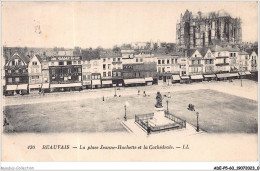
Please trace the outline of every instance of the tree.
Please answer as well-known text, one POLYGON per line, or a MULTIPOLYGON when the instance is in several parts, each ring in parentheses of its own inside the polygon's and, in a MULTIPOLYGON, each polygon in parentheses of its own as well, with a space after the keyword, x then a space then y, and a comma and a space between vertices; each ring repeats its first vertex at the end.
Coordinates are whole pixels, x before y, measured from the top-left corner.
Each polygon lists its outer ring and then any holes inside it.
POLYGON ((121 49, 116 45, 115 45, 112 50, 112 51, 116 53, 120 52, 121 49))

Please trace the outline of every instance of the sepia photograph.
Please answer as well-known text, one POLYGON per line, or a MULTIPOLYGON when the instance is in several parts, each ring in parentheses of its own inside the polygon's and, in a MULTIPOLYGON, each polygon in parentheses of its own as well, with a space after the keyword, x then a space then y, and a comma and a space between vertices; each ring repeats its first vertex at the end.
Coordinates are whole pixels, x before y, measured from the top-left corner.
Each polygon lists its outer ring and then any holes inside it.
MULTIPOLYGON (((258 162, 258 1, 252 1, 207 1, 131 2, 77 2, 59 1, 15 2, 1 1, 1 8, 1 107, 2 116, 1 151, 2 161, 154 161, 176 161, 219 162, 233 161, 258 162)), ((211 169, 221 170, 222 163, 211 169)), ((257 166, 250 166, 252 170, 259 170, 257 166)))

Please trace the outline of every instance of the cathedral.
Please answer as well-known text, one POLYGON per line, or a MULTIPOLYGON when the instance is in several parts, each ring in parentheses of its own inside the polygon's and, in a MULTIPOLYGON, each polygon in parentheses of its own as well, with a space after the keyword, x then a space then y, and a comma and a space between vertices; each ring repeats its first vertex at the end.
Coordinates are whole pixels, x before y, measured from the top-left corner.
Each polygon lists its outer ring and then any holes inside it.
POLYGON ((212 12, 205 14, 201 13, 200 11, 195 15, 190 12, 186 10, 185 14, 180 16, 180 22, 178 21, 176 25, 176 41, 177 45, 181 48, 198 48, 205 47, 217 44, 227 44, 232 45, 241 43, 242 39, 241 20, 240 18, 233 18, 226 12, 222 10, 216 12, 212 12))

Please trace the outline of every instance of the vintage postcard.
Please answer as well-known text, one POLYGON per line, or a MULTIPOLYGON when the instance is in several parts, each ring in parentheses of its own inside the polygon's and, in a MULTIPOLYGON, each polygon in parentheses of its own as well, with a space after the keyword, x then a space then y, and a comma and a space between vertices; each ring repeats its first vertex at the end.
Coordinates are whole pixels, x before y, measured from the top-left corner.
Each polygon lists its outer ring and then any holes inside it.
POLYGON ((258 1, 202 2, 94 2, 41 2, 2 2, 2 44, 1 90, 2 120, 1 149, 2 161, 187 161, 202 161, 206 162, 229 161, 258 161, 258 1))

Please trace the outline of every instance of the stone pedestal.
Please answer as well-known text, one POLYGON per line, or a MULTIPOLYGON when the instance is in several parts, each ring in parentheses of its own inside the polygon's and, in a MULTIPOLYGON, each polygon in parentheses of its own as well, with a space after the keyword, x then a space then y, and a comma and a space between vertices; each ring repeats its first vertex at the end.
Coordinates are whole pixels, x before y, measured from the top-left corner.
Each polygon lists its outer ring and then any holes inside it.
POLYGON ((154 115, 153 119, 148 122, 153 126, 159 126, 168 124, 173 123, 172 121, 165 117, 165 112, 164 108, 156 108, 155 106, 154 115))

